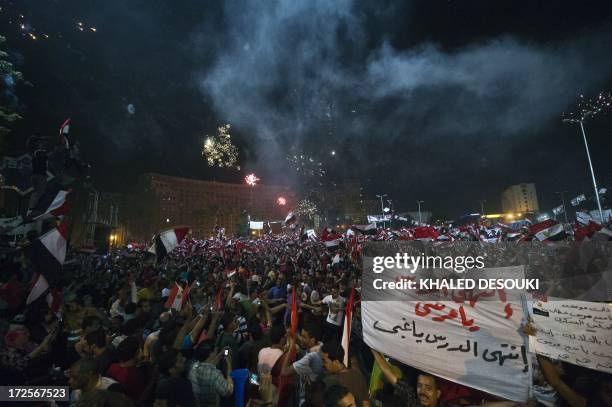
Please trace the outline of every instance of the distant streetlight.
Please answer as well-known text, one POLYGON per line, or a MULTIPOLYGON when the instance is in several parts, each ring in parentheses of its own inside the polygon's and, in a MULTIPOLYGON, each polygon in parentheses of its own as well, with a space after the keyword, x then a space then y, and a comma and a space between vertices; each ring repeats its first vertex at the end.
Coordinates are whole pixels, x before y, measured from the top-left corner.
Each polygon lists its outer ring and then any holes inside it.
POLYGON ((423 225, 422 224, 421 209, 421 203, 423 203, 425 202, 421 200, 417 200, 418 207, 419 221, 419 226, 423 225))
POLYGON ((484 209, 484 205, 486 202, 486 200, 481 200, 477 201, 480 202, 481 208, 481 215, 484 215, 485 213, 484 209))
POLYGON ((566 208, 564 197, 564 193, 566 193, 569 191, 559 191, 555 193, 558 194, 559 194, 561 198, 563 209, 565 220, 565 224, 569 223, 568 220, 566 208))
POLYGON ((381 204, 381 208, 383 219, 383 229, 386 226, 384 220, 384 207, 383 198, 387 197, 388 196, 387 194, 383 194, 379 195, 377 193, 376 197, 380 199, 381 204))

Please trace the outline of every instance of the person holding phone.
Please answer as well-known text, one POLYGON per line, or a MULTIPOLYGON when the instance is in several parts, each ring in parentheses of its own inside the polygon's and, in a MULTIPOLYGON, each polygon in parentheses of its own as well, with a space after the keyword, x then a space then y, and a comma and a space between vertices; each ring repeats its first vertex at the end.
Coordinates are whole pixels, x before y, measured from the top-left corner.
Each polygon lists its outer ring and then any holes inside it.
POLYGON ((192 385, 193 391, 197 406, 204 407, 215 407, 219 406, 221 397, 225 397, 231 395, 234 390, 234 384, 232 379, 229 375, 225 377, 221 370, 216 367, 222 361, 225 365, 226 371, 230 372, 232 369, 232 355, 229 347, 222 348, 218 353, 213 353, 213 348, 210 341, 201 344, 196 350, 196 357, 198 361, 193 364, 189 370, 188 377, 192 385))

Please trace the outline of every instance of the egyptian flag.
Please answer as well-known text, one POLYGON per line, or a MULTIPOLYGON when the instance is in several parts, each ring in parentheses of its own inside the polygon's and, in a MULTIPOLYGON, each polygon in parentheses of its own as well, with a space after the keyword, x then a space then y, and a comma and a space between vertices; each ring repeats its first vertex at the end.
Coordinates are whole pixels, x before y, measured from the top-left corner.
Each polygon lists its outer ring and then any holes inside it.
POLYGON ((216 293, 214 303, 214 308, 219 311, 222 307, 223 303, 223 295, 224 289, 222 285, 219 285, 219 286, 216 293))
POLYGON ((181 311, 185 305, 186 305, 190 289, 190 285, 186 285, 183 289, 176 281, 165 304, 165 307, 169 309, 176 309, 177 311, 181 311))
POLYGON ((530 232, 537 240, 542 241, 546 240, 551 241, 560 240, 564 238, 566 234, 564 230, 563 225, 552 219, 548 219, 548 220, 535 224, 530 227, 530 232))
POLYGON ((70 129, 70 127, 71 119, 69 118, 64 121, 60 127, 59 131, 60 137, 60 144, 64 146, 66 149, 70 149, 70 141, 68 137, 68 136, 70 129))
POLYGON ((293 211, 290 211, 287 215, 285 221, 284 220, 284 225, 291 225, 296 222, 297 218, 293 211))
POLYGON ((157 234, 152 245, 148 250, 148 252, 155 254, 159 264, 168 254, 182 242, 189 232, 190 229, 186 227, 178 227, 165 230, 157 234))
POLYGON ((54 314, 59 317, 60 313, 61 297, 60 293, 56 288, 50 289, 49 284, 43 274, 38 273, 26 300, 26 305, 29 305, 36 301, 46 292, 48 293, 45 297, 46 302, 49 307, 54 314))
POLYGON ((349 357, 349 348, 351 329, 352 314, 352 310, 354 302, 355 289, 352 287, 348 301, 346 305, 344 326, 343 329, 343 334, 341 344, 344 350, 344 358, 343 362, 346 367, 348 367, 349 357))
POLYGON ((47 304, 53 313, 61 320, 61 312, 60 308, 61 304, 61 294, 57 288, 53 288, 46 294, 46 300, 47 304))
POLYGON ((377 228, 375 223, 370 223, 372 224, 364 225, 352 225, 351 228, 352 229, 362 234, 369 235, 376 235, 377 231, 377 228))
POLYGON ((291 311, 291 334, 294 338, 297 331, 298 323, 297 302, 297 287, 295 286, 294 285, 292 294, 291 311))
POLYGON ((579 241, 585 240, 583 239, 587 237, 591 238, 594 234, 602 229, 602 226, 591 220, 589 220, 588 224, 585 226, 576 225, 574 228, 574 240, 579 241))
POLYGON ((29 305, 35 301, 45 293, 49 288, 49 284, 43 274, 37 273, 36 279, 30 291, 26 300, 26 305, 29 305))
POLYGON ((66 222, 62 222, 59 226, 50 230, 33 242, 31 246, 31 259, 37 271, 44 271, 46 279, 51 282, 55 279, 55 275, 61 271, 61 268, 65 261, 67 248, 67 238, 68 226, 66 222))
POLYGON ((415 228, 413 234, 415 238, 421 240, 421 239, 426 240, 430 239, 433 240, 437 239, 439 235, 437 231, 436 231, 434 227, 423 226, 415 228))
POLYGON ((329 228, 324 229, 324 230, 321 235, 321 239, 326 247, 328 248, 332 248, 338 246, 342 240, 342 235, 338 233, 333 231, 329 228))
POLYGON ((44 206, 40 209, 43 212, 39 215, 34 218, 34 221, 43 217, 47 217, 47 215, 58 216, 66 215, 69 211, 71 207, 71 190, 59 190, 53 197, 51 200, 43 203, 44 206))

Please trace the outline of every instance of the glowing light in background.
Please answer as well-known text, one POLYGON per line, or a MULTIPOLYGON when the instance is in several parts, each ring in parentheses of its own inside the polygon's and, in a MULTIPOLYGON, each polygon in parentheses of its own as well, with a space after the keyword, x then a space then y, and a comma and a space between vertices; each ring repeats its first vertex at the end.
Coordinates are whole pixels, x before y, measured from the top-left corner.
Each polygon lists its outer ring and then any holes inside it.
POLYGON ((257 184, 257 182, 261 180, 254 174, 252 172, 251 174, 246 175, 244 179, 247 185, 252 186, 258 185, 257 184))
POLYGON ((287 203, 286 199, 285 198, 281 196, 282 197, 278 197, 277 202, 277 204, 281 206, 285 206, 287 203))
POLYGON ((606 110, 610 110, 612 106, 612 92, 605 93, 602 90, 596 98, 586 98, 581 94, 577 104, 577 111, 563 114, 563 121, 567 122, 578 123, 596 115, 606 110))

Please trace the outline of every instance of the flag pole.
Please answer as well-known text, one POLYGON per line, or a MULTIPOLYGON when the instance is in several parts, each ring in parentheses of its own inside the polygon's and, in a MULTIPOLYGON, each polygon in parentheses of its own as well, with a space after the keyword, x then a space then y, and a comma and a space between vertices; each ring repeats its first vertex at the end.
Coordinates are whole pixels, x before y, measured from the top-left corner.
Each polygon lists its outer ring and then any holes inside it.
POLYGON ((586 135, 583 124, 583 120, 579 121, 583 137, 589 165, 593 183, 595 195, 596 200, 602 224, 604 221, 603 217, 603 213, 600 201, 599 196, 596 180, 591 159, 587 140, 586 135))

